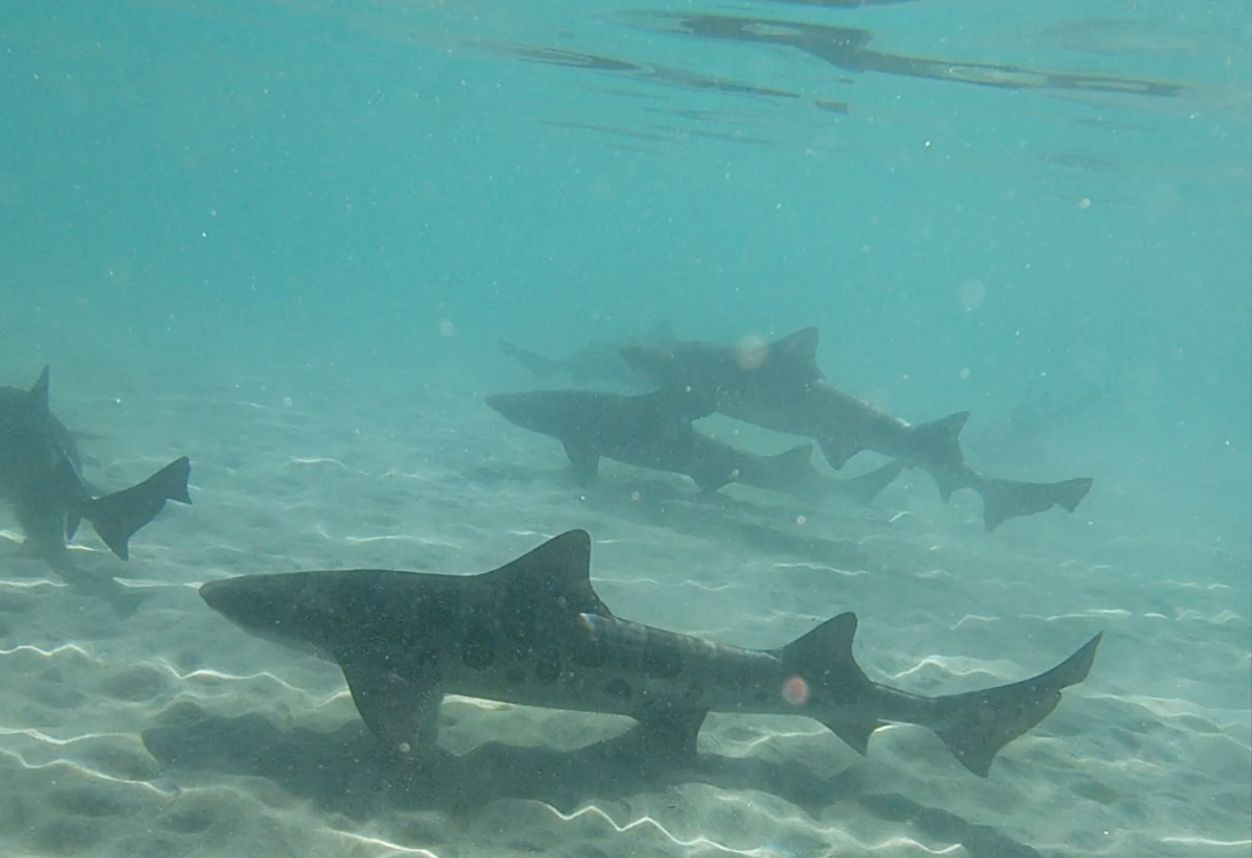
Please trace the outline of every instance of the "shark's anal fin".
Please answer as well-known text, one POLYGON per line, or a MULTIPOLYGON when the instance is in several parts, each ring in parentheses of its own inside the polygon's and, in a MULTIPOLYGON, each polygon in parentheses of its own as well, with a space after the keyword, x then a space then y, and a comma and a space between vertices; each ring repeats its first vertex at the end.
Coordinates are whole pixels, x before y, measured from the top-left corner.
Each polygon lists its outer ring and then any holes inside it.
POLYGON ((437 737, 439 711, 442 698, 435 679, 417 679, 403 676, 388 666, 387 659, 373 656, 355 656, 340 659, 340 664, 357 709, 369 729, 391 754, 407 758, 414 758, 433 745, 437 737))
POLYGON ((564 447, 573 468, 575 478, 579 484, 585 485, 594 481, 598 475, 599 454, 590 446, 573 442, 565 441, 564 447))
POLYGON ((707 709, 657 703, 643 706, 631 714, 639 722, 623 739, 632 749, 649 758, 663 757, 670 761, 689 761, 695 759, 699 732, 708 713, 707 709))

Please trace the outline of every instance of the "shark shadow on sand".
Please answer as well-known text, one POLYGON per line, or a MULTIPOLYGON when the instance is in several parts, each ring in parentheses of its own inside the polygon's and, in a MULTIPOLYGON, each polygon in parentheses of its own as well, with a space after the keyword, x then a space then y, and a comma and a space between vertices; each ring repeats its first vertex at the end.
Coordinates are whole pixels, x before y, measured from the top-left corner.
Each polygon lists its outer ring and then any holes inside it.
POLYGON ((848 802, 877 819, 910 824, 929 837, 959 844, 974 858, 1039 858, 1041 853, 990 826, 973 822, 946 810, 922 805, 901 794, 865 792, 861 765, 855 764, 834 775, 822 776, 797 763, 703 754, 693 759, 674 760, 640 755, 630 734, 569 751, 488 741, 461 755, 440 751, 417 769, 386 754, 361 724, 347 724, 328 734, 304 728, 282 729, 263 715, 223 716, 207 713, 191 702, 168 709, 141 737, 146 748, 166 772, 188 785, 188 775, 204 774, 265 778, 294 796, 314 802, 321 810, 364 821, 389 808, 405 811, 436 811, 456 816, 471 815, 501 799, 542 801, 567 815, 593 803, 623 799, 693 783, 706 784, 728 791, 766 791, 816 816, 832 805, 848 802))

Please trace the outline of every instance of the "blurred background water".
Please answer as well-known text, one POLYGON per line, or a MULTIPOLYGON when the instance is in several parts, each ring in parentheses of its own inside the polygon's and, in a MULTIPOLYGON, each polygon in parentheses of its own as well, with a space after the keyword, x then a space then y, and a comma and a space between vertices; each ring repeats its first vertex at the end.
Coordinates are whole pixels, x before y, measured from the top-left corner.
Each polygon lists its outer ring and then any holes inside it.
POLYGON ((11 3, 0 22, 0 239, 4 262, 1 358, 26 372, 41 361, 133 374, 160 368, 231 376, 260 365, 401 382, 414 366, 495 366, 500 336, 557 352, 668 321, 679 336, 727 339, 817 324, 824 333, 820 360, 834 382, 917 420, 967 406, 980 424, 1032 397, 1107 393, 1103 419, 1064 453, 1074 467, 1116 475, 1160 521, 1233 540, 1248 529, 1250 404, 1249 8, 1244 2, 958 3, 667 3, 331 2, 136 2, 11 3))

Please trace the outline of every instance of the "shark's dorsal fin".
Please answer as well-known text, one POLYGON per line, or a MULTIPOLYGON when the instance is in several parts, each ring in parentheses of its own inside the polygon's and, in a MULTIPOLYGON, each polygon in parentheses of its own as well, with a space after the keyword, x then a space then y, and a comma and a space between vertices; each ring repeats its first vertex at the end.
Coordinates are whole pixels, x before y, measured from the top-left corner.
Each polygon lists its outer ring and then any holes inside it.
POLYGON ((520 557, 482 576, 490 583, 503 587, 516 588, 529 599, 545 598, 564 601, 564 606, 573 614, 586 612, 608 617, 614 616, 595 593, 590 580, 590 561, 591 539, 585 530, 577 529, 560 534, 520 557))
POLYGON ((28 391, 28 397, 35 407, 42 412, 47 412, 49 409, 49 367, 45 366, 37 380, 28 391))
POLYGON ((812 380, 824 377, 816 363, 816 353, 820 337, 820 333, 817 327, 807 327, 786 336, 774 342, 769 349, 771 354, 783 357, 791 366, 802 365, 811 376, 812 380))

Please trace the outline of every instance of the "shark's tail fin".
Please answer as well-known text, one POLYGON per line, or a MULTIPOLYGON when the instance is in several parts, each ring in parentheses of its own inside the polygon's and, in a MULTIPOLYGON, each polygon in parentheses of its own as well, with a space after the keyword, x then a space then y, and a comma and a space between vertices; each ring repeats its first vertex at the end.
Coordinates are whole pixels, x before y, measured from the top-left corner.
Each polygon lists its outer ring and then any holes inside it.
POLYGON ((136 532, 154 519, 164 506, 166 499, 191 504, 187 486, 190 470, 189 459, 182 457, 172 462, 139 484, 107 496, 88 502, 82 512, 91 523, 100 537, 117 556, 123 559, 128 559, 128 540, 136 532))
POLYGON ((867 504, 871 501, 885 488, 894 481, 907 466, 903 461, 897 459, 889 462, 873 470, 859 476, 843 480, 839 483, 842 492, 862 504, 867 504))
POLYGON ((534 376, 541 379, 560 373, 564 368, 561 362, 522 348, 505 341, 498 341, 501 349, 534 376))
POLYGON ((984 523, 987 531, 993 530, 1007 519, 1042 512, 1057 504, 1072 513, 1089 491, 1093 483, 1092 478, 1078 478, 1052 483, 1037 483, 985 478, 978 487, 984 502, 984 523))
POLYGON ((799 696, 791 701, 797 705, 812 706, 817 710, 832 709, 850 713, 844 718, 821 718, 822 722, 845 742, 862 754, 866 752, 869 735, 884 724, 852 704, 872 693, 874 685, 853 658, 852 645, 857 625, 855 613, 847 612, 828 620, 783 648, 778 654, 790 678, 788 682, 799 696))
POLYGON ((1097 634, 1062 663, 1035 677, 1015 683, 983 690, 943 696, 934 699, 940 722, 948 725, 934 731, 960 762, 973 773, 986 778, 994 758, 1001 748, 1036 725, 1053 710, 1059 701, 1063 689, 1083 681, 1090 671, 1101 636, 1097 634))

